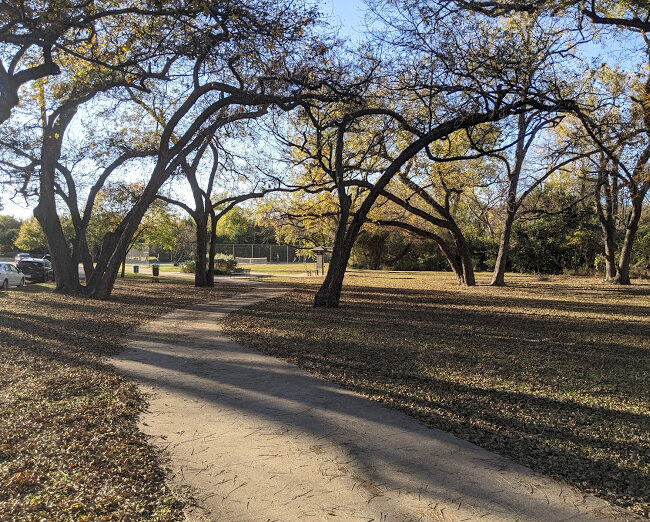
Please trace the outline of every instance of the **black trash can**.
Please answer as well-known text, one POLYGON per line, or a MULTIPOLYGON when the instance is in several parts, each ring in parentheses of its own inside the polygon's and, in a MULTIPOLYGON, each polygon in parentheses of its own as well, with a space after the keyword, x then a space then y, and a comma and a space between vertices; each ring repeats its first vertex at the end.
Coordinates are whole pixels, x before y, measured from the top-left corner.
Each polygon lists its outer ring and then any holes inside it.
POLYGON ((139 273, 139 265, 133 265, 133 273, 135 274, 139 273))
POLYGON ((158 277, 159 275, 159 265, 152 265, 152 273, 153 277, 158 277))

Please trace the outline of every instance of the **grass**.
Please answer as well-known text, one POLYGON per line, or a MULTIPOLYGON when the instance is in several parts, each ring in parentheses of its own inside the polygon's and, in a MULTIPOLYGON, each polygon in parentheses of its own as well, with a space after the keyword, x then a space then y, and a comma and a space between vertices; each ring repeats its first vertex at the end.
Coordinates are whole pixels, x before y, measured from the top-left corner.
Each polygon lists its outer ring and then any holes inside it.
POLYGON ((306 274, 307 270, 315 271, 315 262, 309 262, 307 263, 274 264, 263 264, 265 265, 257 264, 250 265, 244 264, 239 264, 237 268, 250 268, 252 273, 262 273, 280 276, 284 275, 301 274, 306 274))
POLYGON ((145 403, 134 384, 120 377, 101 359, 120 351, 120 344, 128 330, 165 312, 195 302, 234 294, 235 288, 222 286, 212 289, 196 289, 183 280, 151 283, 149 277, 118 280, 111 301, 93 301, 52 293, 52 285, 28 285, 24 290, 0 292, 0 484, 0 520, 182 520, 181 506, 164 486, 164 473, 159 456, 137 429, 136 420, 145 403))
MULTIPOLYGON (((263 273, 278 276, 298 274, 306 274, 307 270, 315 271, 315 262, 307 263, 273 264, 239 264, 238 268, 250 269, 254 273, 263 273)), ((171 274, 180 273, 180 267, 167 264, 159 265, 161 274, 171 274)), ((151 266, 140 265, 140 273, 151 274, 151 266)), ((133 274, 133 265, 126 264, 126 273, 133 274)))
MULTIPOLYGON (((509 287, 458 288, 451 274, 370 272, 351 271, 346 277, 341 309, 312 309, 311 305, 316 279, 285 279, 296 287, 288 296, 264 302, 229 315, 226 330, 242 343, 287 360, 460 437, 647 517, 650 513, 650 283, 624 287, 606 285, 592 278, 555 277, 543 282, 528 276, 509 276, 509 287)), ((488 274, 479 274, 479 283, 488 283, 488 274)))

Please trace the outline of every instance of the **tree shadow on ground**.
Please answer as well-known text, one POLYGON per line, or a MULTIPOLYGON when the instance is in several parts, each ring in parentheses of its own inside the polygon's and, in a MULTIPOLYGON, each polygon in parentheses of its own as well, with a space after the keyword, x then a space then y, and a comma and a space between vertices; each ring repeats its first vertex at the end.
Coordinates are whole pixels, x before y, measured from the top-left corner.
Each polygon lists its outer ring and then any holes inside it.
POLYGON ((635 506, 638 512, 647 513, 650 500, 648 451, 650 447, 650 419, 648 415, 650 351, 649 302, 643 299, 648 293, 647 287, 630 293, 610 286, 585 293, 592 301, 570 295, 577 288, 569 284, 562 288, 540 289, 533 298, 527 288, 501 289, 490 295, 472 289, 458 292, 439 288, 428 290, 347 287, 339 310, 310 309, 311 289, 298 289, 288 298, 274 300, 234 313, 227 326, 240 342, 283 358, 456 435, 625 506, 635 506), (620 295, 630 297, 623 303, 620 295))

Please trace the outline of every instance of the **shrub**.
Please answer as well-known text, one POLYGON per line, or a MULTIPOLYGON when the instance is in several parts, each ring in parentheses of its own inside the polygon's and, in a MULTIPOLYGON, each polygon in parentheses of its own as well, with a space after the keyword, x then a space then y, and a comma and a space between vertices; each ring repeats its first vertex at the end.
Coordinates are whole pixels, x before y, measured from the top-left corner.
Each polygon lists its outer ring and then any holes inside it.
POLYGON ((180 264, 180 272, 183 273, 195 273, 196 264, 194 260, 188 260, 180 264))
POLYGON ((222 274, 231 274, 237 265, 237 262, 232 256, 224 254, 215 254, 215 273, 222 274))

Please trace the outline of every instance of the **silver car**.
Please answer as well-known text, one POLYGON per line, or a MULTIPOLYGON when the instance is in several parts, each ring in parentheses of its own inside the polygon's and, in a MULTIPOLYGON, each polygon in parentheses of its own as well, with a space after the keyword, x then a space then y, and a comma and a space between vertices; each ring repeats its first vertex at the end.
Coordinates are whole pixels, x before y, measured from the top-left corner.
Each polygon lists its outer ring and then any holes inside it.
POLYGON ((15 286, 19 287, 24 286, 25 282, 25 275, 14 265, 10 263, 4 262, 0 262, 0 288, 6 289, 10 286, 15 286))
POLYGON ((14 261, 15 263, 19 263, 20 261, 24 259, 30 258, 32 257, 30 253, 19 253, 15 256, 14 261))

